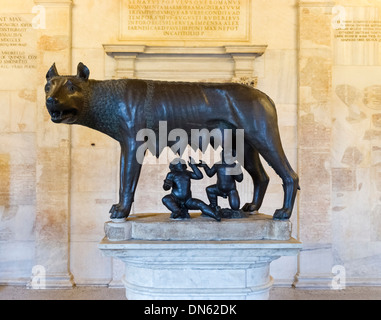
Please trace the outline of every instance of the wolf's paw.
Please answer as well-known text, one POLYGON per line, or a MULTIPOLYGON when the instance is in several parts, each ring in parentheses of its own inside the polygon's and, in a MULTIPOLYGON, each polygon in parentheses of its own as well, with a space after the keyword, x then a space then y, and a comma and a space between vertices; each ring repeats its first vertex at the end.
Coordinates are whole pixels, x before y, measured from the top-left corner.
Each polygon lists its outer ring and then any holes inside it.
POLYGON ((257 205, 253 203, 247 203, 242 207, 242 211, 247 212, 254 212, 258 210, 257 205))
POLYGON ((282 208, 283 209, 277 209, 274 214, 273 216, 273 220, 288 220, 291 216, 291 210, 282 208))
POLYGON ((126 220, 129 215, 130 211, 130 208, 127 208, 120 204, 114 204, 109 211, 111 215, 110 214, 110 219, 115 222, 122 222, 126 220))

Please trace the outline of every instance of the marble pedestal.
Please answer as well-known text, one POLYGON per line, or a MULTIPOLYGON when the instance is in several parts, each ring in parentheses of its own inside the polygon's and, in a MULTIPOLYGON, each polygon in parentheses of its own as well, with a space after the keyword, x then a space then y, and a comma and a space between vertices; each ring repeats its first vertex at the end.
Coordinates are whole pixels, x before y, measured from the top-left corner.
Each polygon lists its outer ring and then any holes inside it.
POLYGON ((302 244, 291 237, 291 223, 287 221, 274 221, 267 215, 254 215, 244 219, 226 220, 219 222, 192 213, 192 219, 185 221, 170 220, 168 214, 145 214, 130 217, 126 222, 120 223, 107 222, 105 226, 106 236, 99 245, 104 255, 121 259, 125 265, 125 273, 123 281, 128 299, 214 299, 267 299, 273 282, 269 272, 270 263, 281 256, 298 254, 302 244))

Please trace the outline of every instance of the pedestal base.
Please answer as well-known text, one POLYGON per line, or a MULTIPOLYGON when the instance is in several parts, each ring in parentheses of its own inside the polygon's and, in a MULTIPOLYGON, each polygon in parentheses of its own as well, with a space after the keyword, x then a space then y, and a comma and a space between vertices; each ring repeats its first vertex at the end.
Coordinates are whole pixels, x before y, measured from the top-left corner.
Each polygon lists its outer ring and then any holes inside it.
POLYGON ((187 299, 227 299, 267 299, 272 285, 272 279, 269 273, 270 262, 282 256, 297 254, 301 246, 299 242, 293 239, 286 241, 157 241, 132 240, 123 242, 111 242, 105 238, 98 246, 105 255, 121 259, 125 264, 125 273, 123 280, 126 290, 126 299, 168 299, 172 300, 187 299))
POLYGON ((232 219, 223 219, 220 223, 211 218, 202 216, 200 213, 190 213, 191 219, 181 220, 173 220, 169 218, 169 214, 154 214, 147 214, 131 215, 126 221, 120 222, 114 222, 110 221, 105 223, 105 233, 108 240, 115 241, 121 241, 133 239, 138 240, 207 240, 286 240, 290 239, 292 226, 290 221, 274 221, 271 215, 257 214, 250 215, 246 218, 232 219))
MULTIPOLYGON (((125 265, 125 273, 123 280, 126 290, 126 298, 131 299, 168 299, 172 300, 187 299, 205 299, 220 300, 237 299, 241 300, 250 299, 267 299, 273 282, 269 272, 270 263, 281 256, 297 254, 301 248, 301 243, 290 237, 291 226, 289 222, 271 220, 267 217, 247 219, 239 219, 230 226, 231 220, 224 222, 218 222, 197 218, 188 222, 172 221, 166 216, 165 220, 157 215, 152 215, 150 220, 146 215, 144 225, 136 225, 130 221, 126 221, 124 226, 106 223, 106 234, 113 235, 113 241, 105 237, 98 246, 105 255, 117 258, 123 261, 125 265), (249 240, 250 236, 261 239, 274 236, 274 231, 274 230, 288 230, 289 235, 286 240, 249 240), (150 230, 165 231, 165 240, 151 240, 150 230), (116 241, 115 235, 127 236, 131 238, 123 241, 116 241), (234 240, 216 240, 216 237, 229 238, 233 236, 234 240), (190 237, 190 240, 173 240, 184 237, 190 237), (117 232, 113 232, 112 227, 120 228, 117 232), (186 227, 191 228, 196 227, 186 232, 186 227), (138 236, 144 239, 137 239, 133 236, 138 236), (197 233, 202 240, 197 240, 197 233), (285 223, 290 225, 285 229, 285 223)), ((283 231, 281 237, 286 237, 283 231)))

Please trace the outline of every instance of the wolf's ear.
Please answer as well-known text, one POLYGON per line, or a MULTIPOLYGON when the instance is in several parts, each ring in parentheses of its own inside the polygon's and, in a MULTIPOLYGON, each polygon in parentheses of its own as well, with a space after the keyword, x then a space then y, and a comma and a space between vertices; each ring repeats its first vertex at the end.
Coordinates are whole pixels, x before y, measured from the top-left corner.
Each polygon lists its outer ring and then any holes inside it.
POLYGON ((46 79, 49 80, 53 77, 55 76, 59 76, 58 72, 56 68, 55 63, 53 63, 53 64, 49 70, 46 75, 46 79))
POLYGON ((78 64, 77 71, 77 77, 81 78, 85 80, 88 80, 90 72, 88 68, 81 62, 78 64))

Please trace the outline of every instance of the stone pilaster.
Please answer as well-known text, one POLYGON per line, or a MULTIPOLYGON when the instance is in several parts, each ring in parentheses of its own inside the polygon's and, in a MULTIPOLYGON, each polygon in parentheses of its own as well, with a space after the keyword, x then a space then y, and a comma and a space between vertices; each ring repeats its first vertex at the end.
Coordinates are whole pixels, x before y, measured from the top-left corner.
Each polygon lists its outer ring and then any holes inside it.
POLYGON ((45 108, 45 98, 44 89, 46 72, 55 61, 59 74, 71 74, 71 14, 72 0, 36 0, 35 4, 42 7, 45 14, 46 28, 40 28, 38 36, 38 56, 39 60, 38 71, 38 88, 37 101, 38 105, 37 118, 37 137, 36 212, 35 231, 36 243, 36 264, 43 266, 46 272, 45 284, 47 288, 64 288, 73 286, 73 281, 69 266, 70 192, 70 126, 53 124, 45 108))
POLYGON ((299 1, 299 100, 298 123, 298 162, 301 191, 299 197, 299 238, 303 243, 303 248, 299 260, 299 271, 296 284, 297 287, 321 287, 326 288, 330 286, 332 262, 331 205, 331 162, 330 158, 331 142, 331 98, 333 57, 332 52, 332 8, 334 4, 328 1, 299 1))

